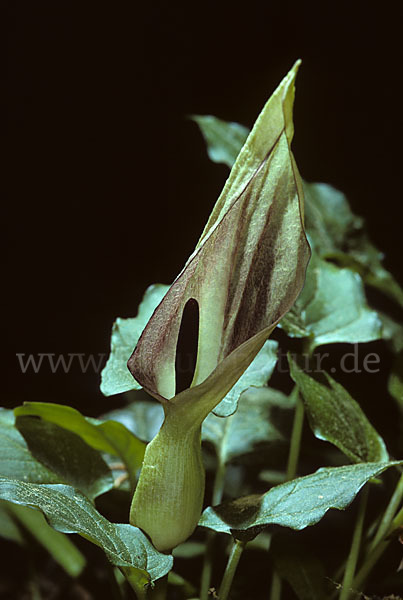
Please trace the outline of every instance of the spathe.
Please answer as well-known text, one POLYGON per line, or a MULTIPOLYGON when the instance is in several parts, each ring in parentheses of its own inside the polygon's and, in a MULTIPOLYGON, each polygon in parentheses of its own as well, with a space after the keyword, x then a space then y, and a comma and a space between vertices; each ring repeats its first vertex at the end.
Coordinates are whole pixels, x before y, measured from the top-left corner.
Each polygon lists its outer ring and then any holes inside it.
POLYGON ((303 196, 301 180, 290 148, 293 132, 292 113, 295 77, 299 66, 298 61, 268 101, 240 153, 194 252, 151 317, 128 363, 131 373, 147 391, 165 404, 178 404, 203 397, 200 418, 214 408, 236 382, 254 358, 278 322, 294 303, 303 285, 310 253, 303 226, 303 196), (183 312, 189 299, 195 299, 199 308, 199 327, 197 363, 191 388, 175 396, 175 362, 177 341, 183 312))

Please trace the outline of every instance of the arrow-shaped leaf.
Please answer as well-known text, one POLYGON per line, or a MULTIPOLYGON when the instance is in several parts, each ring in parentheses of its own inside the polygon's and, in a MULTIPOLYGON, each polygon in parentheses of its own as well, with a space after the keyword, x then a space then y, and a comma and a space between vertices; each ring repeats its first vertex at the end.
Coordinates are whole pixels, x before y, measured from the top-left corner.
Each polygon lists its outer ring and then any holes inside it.
POLYGON ((106 452, 119 457, 126 466, 132 483, 134 483, 136 471, 141 467, 145 450, 145 443, 138 439, 122 424, 111 420, 103 422, 99 420, 85 417, 78 411, 72 407, 50 403, 26 403, 14 410, 16 416, 38 416, 48 422, 53 423, 78 435, 90 446, 102 452, 106 452))
POLYGON ((358 403, 350 396, 348 392, 329 375, 324 373, 328 384, 321 383, 305 373, 299 367, 293 359, 289 356, 291 376, 297 385, 302 395, 307 412, 311 428, 317 438, 328 441, 340 449, 351 460, 355 462, 368 462, 387 461, 389 457, 383 440, 368 420, 358 403))
POLYGON ((60 479, 57 475, 33 457, 28 448, 24 439, 15 426, 15 417, 13 411, 8 409, 0 408, 0 476, 8 477, 34 483, 59 483, 60 479))
POLYGON ((59 477, 59 482, 71 485, 79 490, 89 498, 93 499, 113 488, 114 482, 111 471, 98 451, 92 448, 87 444, 76 434, 52 423, 35 418, 25 416, 16 418, 16 426, 24 438, 32 455, 41 463, 46 466, 59 477))
POLYGON ((101 391, 106 396, 112 395, 136 389, 141 389, 142 386, 136 381, 127 368, 127 362, 143 330, 154 311, 170 287, 162 284, 154 284, 147 288, 141 303, 136 317, 124 319, 119 317, 113 325, 111 337, 111 346, 110 355, 104 369, 101 374, 101 391))
POLYGON ((321 259, 314 255, 308 268, 306 281, 303 291, 292 309, 282 320, 280 325, 291 337, 308 338, 311 350, 320 345, 338 342, 348 342, 352 343, 372 341, 381 338, 381 322, 376 312, 369 309, 365 297, 362 282, 359 275, 349 269, 342 269, 321 259))
POLYGON ((85 496, 70 486, 60 485, 37 485, 0 477, 0 498, 20 505, 35 507, 42 511, 50 525, 58 531, 66 533, 77 533, 101 547, 105 552, 112 563, 119 567, 136 569, 138 580, 145 584, 149 581, 153 581, 165 575, 172 567, 173 560, 171 556, 158 553, 143 533, 138 529, 128 524, 118 524, 112 523, 102 516, 85 496))
POLYGON ((261 530, 270 525, 278 525, 298 530, 314 525, 321 520, 328 510, 333 509, 343 510, 350 504, 363 486, 372 478, 377 476, 390 467, 401 464, 398 460, 391 462, 363 463, 356 465, 319 469, 316 473, 290 481, 272 488, 266 494, 249 496, 214 507, 208 507, 202 515, 198 525, 229 534, 233 533, 237 537, 247 536, 252 540, 261 530))
POLYGON ((202 434, 203 440, 211 442, 215 447, 221 463, 226 463, 237 457, 260 451, 262 444, 274 443, 284 440, 282 432, 276 426, 275 414, 279 412, 284 413, 284 410, 292 408, 294 403, 279 391, 266 387, 252 387, 245 391, 240 398, 238 409, 234 414, 226 418, 220 418, 211 413, 203 423, 202 434))

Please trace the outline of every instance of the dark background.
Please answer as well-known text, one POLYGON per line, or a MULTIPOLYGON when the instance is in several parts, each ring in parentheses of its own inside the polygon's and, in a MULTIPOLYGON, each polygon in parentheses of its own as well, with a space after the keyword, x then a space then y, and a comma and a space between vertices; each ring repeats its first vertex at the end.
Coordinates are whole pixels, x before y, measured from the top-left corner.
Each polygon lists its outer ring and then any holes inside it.
POLYGON ((346 192, 354 211, 366 217, 373 241, 386 253, 386 265, 401 279, 401 138, 403 130, 400 88, 402 52, 399 14, 389 2, 372 9, 369 2, 339 3, 276 2, 232 4, 193 4, 120 2, 107 4, 58 2, 13 2, 5 5, 8 18, 6 41, 9 67, 5 85, 9 101, 6 175, 11 179, 11 194, 3 205, 8 260, 3 295, 11 301, 4 311, 3 364, 7 381, 4 405, 13 406, 27 400, 69 403, 94 416, 116 405, 114 399, 105 399, 98 390, 99 376, 93 373, 82 374, 76 364, 69 373, 52 373, 46 364, 37 373, 21 373, 15 353, 86 353, 108 353, 111 324, 116 316, 134 316, 145 287, 154 282, 171 282, 191 252, 227 176, 227 168, 209 162, 200 133, 187 116, 193 114, 211 114, 251 126, 264 103, 297 58, 304 59, 297 79, 294 152, 304 179, 329 182, 346 192))

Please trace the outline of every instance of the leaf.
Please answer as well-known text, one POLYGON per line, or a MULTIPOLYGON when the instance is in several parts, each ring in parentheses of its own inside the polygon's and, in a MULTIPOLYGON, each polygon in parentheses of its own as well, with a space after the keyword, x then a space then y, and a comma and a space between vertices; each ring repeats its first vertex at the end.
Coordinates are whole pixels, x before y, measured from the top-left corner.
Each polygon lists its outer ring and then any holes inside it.
POLYGON ((403 290, 392 275, 383 267, 382 262, 383 255, 370 241, 365 230, 363 218, 354 215, 344 194, 329 185, 321 183, 305 184, 304 189, 306 200, 306 228, 316 251, 324 258, 332 258, 340 264, 358 272, 363 279, 365 283, 378 289, 390 297, 403 307, 403 290))
POLYGON ((77 533, 99 546, 103 549, 112 563, 119 567, 136 568, 138 578, 153 581, 165 575, 172 567, 172 557, 157 552, 142 532, 138 529, 128 524, 115 524, 110 522, 102 516, 85 496, 70 486, 62 485, 37 485, 4 478, 0 478, 0 498, 20 505, 35 507, 42 511, 50 525, 58 531, 66 533, 77 533))
POLYGON ((306 210, 305 215, 306 223, 306 227, 315 250, 322 256, 329 256, 339 251, 343 248, 346 238, 353 235, 363 227, 363 219, 353 214, 346 197, 343 193, 327 184, 321 183, 308 183, 304 182, 304 190, 306 201, 306 210))
POLYGON ((355 343, 375 340, 381 338, 381 322, 376 312, 369 309, 365 297, 362 283, 359 275, 348 269, 341 269, 314 256, 308 269, 305 287, 292 310, 282 319, 280 326, 291 337, 308 338, 310 351, 321 345, 338 342, 344 342, 355 343))
POLYGON ((182 558, 189 559, 198 557, 203 556, 206 550, 206 544, 202 542, 194 541, 186 541, 173 549, 173 554, 174 558, 182 558))
POLYGON ((106 396, 112 395, 136 389, 141 389, 142 386, 134 379, 127 367, 127 362, 135 347, 141 334, 149 319, 169 288, 169 286, 161 284, 154 284, 147 288, 140 306, 136 317, 124 319, 118 318, 112 327, 110 356, 101 374, 101 392, 106 396))
POLYGON ((59 477, 35 459, 28 450, 27 445, 24 439, 15 427, 15 417, 12 410, 0 408, 0 476, 10 477, 28 482, 37 483, 59 483, 59 477))
POLYGON ((305 373, 299 367, 295 361, 289 355, 289 360, 291 376, 297 385, 302 395, 308 415, 311 428, 315 436, 319 439, 327 441, 333 444, 343 452, 352 462, 370 462, 387 461, 389 457, 383 440, 370 423, 359 405, 340 384, 335 381, 328 373, 322 372, 327 381, 327 385, 319 382, 305 373))
POLYGON ((34 509, 7 502, 7 509, 14 518, 23 525, 26 530, 49 552, 54 560, 72 577, 76 577, 80 575, 86 564, 86 560, 84 556, 66 535, 59 532, 50 527, 41 513, 34 509))
POLYGON ((270 525, 278 525, 297 530, 301 530, 320 521, 329 509, 344 510, 353 500, 360 490, 370 479, 379 475, 388 468, 401 464, 401 460, 392 462, 364 463, 346 466, 320 469, 314 474, 292 480, 272 488, 263 495, 248 496, 213 507, 208 507, 202 515, 198 525, 217 531, 241 537, 245 535, 250 539, 256 536, 261 530, 270 525))
POLYGON ((199 126, 207 145, 207 152, 209 157, 213 162, 225 164, 231 168, 235 162, 237 157, 249 134, 249 129, 237 123, 223 121, 215 117, 208 115, 195 115, 191 117, 199 126))
POLYGON ((256 388, 252 387, 243 392, 240 398, 238 409, 235 414, 225 419, 218 417, 211 413, 203 423, 202 432, 202 439, 211 442, 215 447, 220 461, 223 465, 237 457, 252 453, 262 452, 262 444, 272 444, 279 441, 284 441, 284 437, 281 431, 275 426, 274 414, 280 410, 292 408, 293 402, 280 392, 271 388, 265 387, 256 388))
POLYGON ((280 536, 276 535, 270 545, 270 553, 274 559, 274 563, 276 571, 282 579, 286 580, 291 586, 299 600, 322 600, 327 597, 325 587, 326 580, 324 567, 320 560, 305 547, 298 543, 292 535, 280 536))
POLYGON ((129 474, 132 483, 134 483, 137 470, 140 468, 144 457, 145 445, 120 423, 110 420, 104 422, 84 416, 77 410, 67 406, 49 403, 26 403, 14 410, 16 416, 38 416, 48 422, 53 423, 80 436, 88 445, 99 451, 108 453, 119 457, 125 465, 129 474))
POLYGON ((24 416, 16 418, 16 426, 24 438, 31 453, 36 459, 47 467, 59 477, 59 482, 71 485, 79 490, 91 500, 113 488, 114 482, 111 471, 99 453, 88 445, 77 435, 57 425, 36 418, 24 416))
POLYGON ((382 338, 388 341, 391 348, 394 353, 398 353, 403 350, 403 325, 399 323, 387 315, 382 313, 378 313, 381 319, 382 325, 382 338))
POLYGON ((244 391, 252 386, 259 387, 266 384, 272 373, 277 362, 277 357, 278 343, 274 341, 268 340, 264 345, 243 374, 223 399, 214 410, 214 414, 220 417, 226 417, 233 414, 236 411, 239 398, 244 391))
POLYGON ((302 184, 290 148, 293 132, 292 111, 297 63, 268 101, 240 153, 193 254, 162 300, 144 330, 128 363, 132 374, 145 390, 162 402, 173 398, 176 393, 175 366, 177 340, 185 307, 190 298, 198 303, 200 322, 196 368, 191 388, 177 395, 171 404, 181 402, 197 407, 202 403, 205 417, 230 390, 252 361, 283 314, 289 310, 303 285, 309 250, 302 224, 302 184))
POLYGON ((107 414, 103 415, 102 419, 116 421, 122 424, 138 438, 146 442, 151 441, 158 432, 164 419, 164 410, 160 403, 153 401, 146 401, 136 400, 123 408, 108 412, 107 414))

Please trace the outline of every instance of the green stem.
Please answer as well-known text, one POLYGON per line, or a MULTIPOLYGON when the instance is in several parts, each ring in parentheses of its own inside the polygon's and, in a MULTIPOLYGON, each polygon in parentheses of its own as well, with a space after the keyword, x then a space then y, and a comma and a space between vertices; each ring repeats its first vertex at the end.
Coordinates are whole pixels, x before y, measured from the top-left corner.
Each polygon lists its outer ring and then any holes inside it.
POLYGON ((340 600, 347 600, 350 596, 351 590, 359 554, 366 508, 368 499, 369 487, 366 486, 361 496, 357 519, 354 531, 349 555, 347 561, 345 572, 340 595, 340 600))
MULTIPOLYGON (((200 600, 208 600, 211 579, 213 563, 214 545, 216 536, 215 532, 211 531, 207 534, 206 548, 205 552, 201 578, 200 596, 200 600)), ((224 461, 219 460, 215 476, 212 498, 212 506, 216 505, 220 503, 222 499, 224 491, 225 481, 226 466, 224 461)))
POLYGON ((146 587, 144 587, 144 582, 139 582, 137 573, 130 567, 120 567, 119 569, 122 573, 127 581, 127 582, 134 592, 135 592, 137 600, 147 600, 148 594, 146 587))
MULTIPOLYGON (((293 480, 296 475, 299 457, 304 420, 304 405, 302 400, 299 395, 297 386, 295 386, 291 394, 296 397, 296 403, 294 415, 293 427, 291 436, 289 453, 285 481, 293 480)), ((270 600, 280 600, 282 584, 281 579, 277 572, 273 570, 273 575, 270 596, 270 600)))
POLYGON ((286 473, 286 481, 293 479, 296 475, 298 462, 300 451, 301 440, 304 420, 304 405, 298 393, 297 388, 294 388, 292 394, 297 396, 294 417, 292 433, 291 437, 287 468, 286 473))
POLYGON ((378 529, 376 534, 373 540, 370 545, 369 552, 371 552, 381 541, 386 535, 393 519, 400 504, 403 497, 403 473, 399 480, 394 492, 386 509, 384 513, 378 529))
POLYGON ((280 577, 276 571, 273 571, 272 581, 271 585, 270 594, 270 600, 280 600, 281 596, 282 584, 281 578, 280 577))
MULTIPOLYGON (((355 589, 361 589, 372 569, 389 545, 391 540, 381 539, 375 547, 374 547, 366 558, 364 563, 355 578, 353 584, 355 589)), ((395 517, 390 524, 385 537, 392 533, 392 532, 403 524, 403 507, 395 517)))
MULTIPOLYGON (((293 389, 292 394, 296 400, 292 432, 291 436, 289 453, 286 471, 285 481, 293 480, 296 475, 299 457, 304 420, 304 405, 302 400, 299 395, 297 385, 293 389)), ((274 569, 270 594, 270 600, 280 600, 282 585, 281 579, 277 572, 274 569)))
POLYGON ((230 554, 225 572, 220 586, 218 595, 221 600, 227 600, 236 570, 242 553, 246 543, 239 540, 235 540, 230 554))
POLYGON ((353 584, 354 589, 361 590, 369 574, 374 566, 378 561, 382 555, 389 545, 389 541, 381 541, 373 550, 369 555, 365 562, 361 568, 358 572, 354 579, 353 584))

